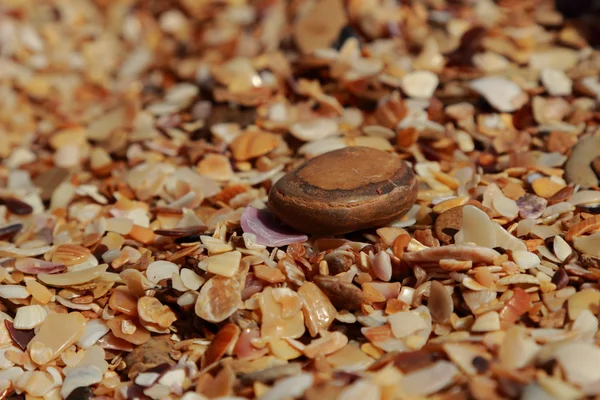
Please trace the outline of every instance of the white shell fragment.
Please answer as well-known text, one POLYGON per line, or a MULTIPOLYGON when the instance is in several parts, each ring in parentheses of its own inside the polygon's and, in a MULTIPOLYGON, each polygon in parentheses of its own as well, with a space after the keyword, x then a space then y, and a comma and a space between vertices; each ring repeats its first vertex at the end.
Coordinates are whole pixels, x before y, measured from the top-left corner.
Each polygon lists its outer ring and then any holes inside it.
POLYGON ((219 254, 227 252, 233 249, 230 245, 217 238, 210 236, 205 235, 201 235, 200 238, 202 243, 206 248, 211 255, 219 254))
POLYGON ((84 349, 89 348, 96 344, 98 340, 108 333, 110 329, 104 320, 100 319, 91 319, 87 321, 82 334, 77 343, 78 346, 84 349))
POLYGON ((403 376, 401 382, 401 386, 406 393, 412 396, 427 396, 436 392, 451 384, 455 378, 460 372, 455 365, 447 361, 439 361, 429 366, 409 373, 403 376))
POLYGON ((428 71, 415 71, 409 73, 402 78, 402 89, 407 96, 414 98, 422 98, 426 99, 432 96, 436 89, 439 83, 439 78, 435 73, 428 71))
POLYGON ((550 95, 555 96, 567 96, 571 94, 572 90, 572 83, 571 79, 567 76, 565 72, 560 70, 549 68, 544 68, 541 72, 540 78, 544 86, 550 95))
POLYGON ((14 285, 10 285, 2 284, 0 287, 0 298, 11 299, 24 299, 29 298, 30 294, 24 286, 14 285))
POLYGON ((496 233, 492 222, 487 215, 487 214, 476 207, 468 205, 463 208, 463 213, 462 228, 456 234, 454 238, 457 244, 464 243, 474 243, 480 246, 492 248, 496 246, 496 233))
POLYGON ((554 238, 553 244, 554 252, 557 258, 561 261, 565 261, 572 253, 572 249, 568 243, 560 236, 556 235, 554 238))
POLYGON ((48 314, 45 308, 39 305, 32 305, 18 308, 16 314, 14 321, 14 325, 15 329, 32 329, 42 324, 48 314))
POLYGON ((171 279, 173 273, 179 274, 179 266, 169 261, 156 261, 151 263, 148 267, 146 271, 146 275, 149 281, 155 284, 162 280, 167 279, 171 279))
POLYGON ((199 265, 202 269, 215 274, 227 277, 232 277, 238 269, 241 258, 241 254, 238 250, 209 257, 201 261, 199 265))
POLYGON ((539 265, 540 261, 539 257, 535 254, 527 251, 513 251, 512 256, 513 254, 513 259, 517 265, 523 269, 528 269, 539 265))
POLYGON ((576 237, 574 240, 574 247, 582 253, 598 257, 600 257, 600 232, 588 236, 576 237))
POLYGON ((564 47, 556 47, 550 49, 537 51, 532 54, 529 61, 529 66, 533 69, 541 70, 547 68, 556 69, 562 71, 566 71, 575 66, 578 60, 578 54, 576 50, 571 49, 564 47))
POLYGON ((474 332, 486 332, 495 331, 500 329, 500 318, 498 313, 494 311, 482 315, 477 318, 471 329, 474 332))
POLYGON ((579 205, 591 204, 600 203, 600 191, 592 190, 582 190, 573 194, 568 200, 568 202, 576 206, 579 205))
POLYGON ((101 381, 103 376, 102 371, 97 367, 93 365, 86 365, 71 372, 65 379, 61 388, 60 393, 63 398, 67 398, 72 391, 79 387, 86 387, 92 385, 101 381))
POLYGON ((392 331, 395 337, 400 339, 412 334, 419 330, 424 329, 428 326, 425 321, 418 313, 410 311, 405 312, 401 312, 395 313, 389 316, 388 320, 391 326, 392 331))
POLYGON ((566 343, 558 347, 554 353, 554 357, 562 368, 565 374, 567 381, 577 385, 588 385, 600 380, 600 369, 596 368, 600 360, 600 349, 590 343, 576 343, 566 343))
POLYGON ((290 131, 293 136, 303 141, 310 142, 330 137, 336 135, 338 132, 338 123, 334 119, 316 119, 305 122, 297 123, 291 126, 290 131))
POLYGON ((190 290, 198 290, 206 280, 206 279, 202 277, 197 274, 192 270, 188 268, 182 269, 180 274, 181 280, 184 286, 190 290))
POLYGON ((309 373, 303 373, 298 375, 286 378, 279 381, 266 393, 261 398, 261 400, 281 400, 285 398, 294 398, 302 395, 306 389, 312 386, 314 379, 313 375, 309 373))
POLYGON ((502 112, 513 112, 522 107, 528 100, 527 94, 513 81, 502 77, 484 77, 471 81, 470 87, 482 95, 493 107, 502 112))
POLYGON ((493 208, 498 214, 511 220, 517 217, 519 213, 519 209, 515 201, 506 197, 502 195, 498 195, 493 200, 493 208))

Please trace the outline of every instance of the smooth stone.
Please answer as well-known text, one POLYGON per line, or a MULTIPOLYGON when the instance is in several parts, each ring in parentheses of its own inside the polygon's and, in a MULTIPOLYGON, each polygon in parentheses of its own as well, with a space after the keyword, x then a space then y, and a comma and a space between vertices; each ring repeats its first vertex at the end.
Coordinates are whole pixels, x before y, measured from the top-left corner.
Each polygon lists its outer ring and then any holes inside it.
POLYGON ((392 154, 376 149, 356 146, 332 151, 310 159, 278 180, 269 192, 269 207, 283 222, 302 232, 317 234, 340 234, 385 225, 395 220, 407 212, 415 202, 417 197, 417 181, 412 171, 404 161, 392 154))

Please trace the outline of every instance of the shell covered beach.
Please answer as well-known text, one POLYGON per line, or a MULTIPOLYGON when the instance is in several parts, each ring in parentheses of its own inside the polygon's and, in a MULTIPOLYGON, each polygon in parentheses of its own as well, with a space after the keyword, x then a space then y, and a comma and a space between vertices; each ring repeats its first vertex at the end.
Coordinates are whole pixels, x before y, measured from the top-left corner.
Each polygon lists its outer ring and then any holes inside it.
POLYGON ((1 0, 0 5, 0 400, 218 399, 397 400, 591 399, 600 397, 600 131, 600 51, 593 46, 597 33, 589 18, 567 19, 548 0, 1 0))

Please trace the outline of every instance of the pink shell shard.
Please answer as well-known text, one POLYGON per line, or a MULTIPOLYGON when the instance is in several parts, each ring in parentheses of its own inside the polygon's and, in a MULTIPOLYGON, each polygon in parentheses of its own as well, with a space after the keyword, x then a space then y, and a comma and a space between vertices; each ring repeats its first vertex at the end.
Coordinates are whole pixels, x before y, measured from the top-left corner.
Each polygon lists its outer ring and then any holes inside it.
POLYGON ((306 235, 297 233, 293 231, 288 227, 277 221, 273 215, 267 211, 258 209, 251 207, 247 207, 241 217, 241 224, 242 228, 245 233, 251 233, 255 235, 257 239, 257 243, 263 245, 271 247, 278 247, 308 240, 306 235))
POLYGON ((15 260, 15 268, 23 273, 35 275, 43 273, 48 274, 52 274, 59 273, 64 271, 68 268, 63 264, 32 258, 24 258, 15 260))

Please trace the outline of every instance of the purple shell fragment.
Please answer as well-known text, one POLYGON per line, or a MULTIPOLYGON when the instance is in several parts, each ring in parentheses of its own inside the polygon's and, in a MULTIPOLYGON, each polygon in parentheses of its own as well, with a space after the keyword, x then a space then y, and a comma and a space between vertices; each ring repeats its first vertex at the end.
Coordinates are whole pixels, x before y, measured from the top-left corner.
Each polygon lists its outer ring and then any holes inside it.
POLYGON ((271 247, 278 247, 308 240, 306 235, 295 232, 290 228, 284 225, 273 216, 270 212, 252 207, 247 207, 241 217, 241 224, 242 228, 245 233, 251 233, 255 235, 257 239, 257 243, 263 245, 271 247))
POLYGON ((56 263, 39 259, 31 258, 23 258, 15 260, 15 268, 19 271, 29 274, 36 275, 41 273, 52 274, 59 273, 64 271, 68 268, 63 264, 56 263))

